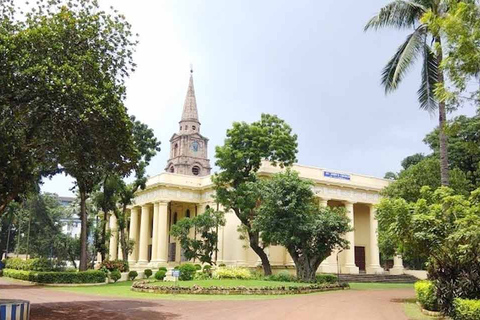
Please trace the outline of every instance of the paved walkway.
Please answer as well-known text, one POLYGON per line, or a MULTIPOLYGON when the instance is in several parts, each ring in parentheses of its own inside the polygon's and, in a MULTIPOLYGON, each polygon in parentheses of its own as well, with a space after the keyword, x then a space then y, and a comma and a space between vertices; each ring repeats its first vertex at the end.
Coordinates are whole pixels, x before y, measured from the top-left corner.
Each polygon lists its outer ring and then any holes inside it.
POLYGON ((157 319, 197 319, 201 320, 224 319, 233 320, 242 319, 297 319, 360 320, 364 319, 373 320, 381 319, 396 320, 408 320, 403 311, 403 300, 414 296, 413 289, 362 290, 350 290, 308 295, 302 295, 285 298, 265 300, 223 301, 183 301, 110 298, 65 292, 33 286, 25 285, 0 278, 0 298, 14 298, 30 300, 32 304, 31 320, 80 319, 84 320, 97 319, 132 319, 136 320, 157 319))

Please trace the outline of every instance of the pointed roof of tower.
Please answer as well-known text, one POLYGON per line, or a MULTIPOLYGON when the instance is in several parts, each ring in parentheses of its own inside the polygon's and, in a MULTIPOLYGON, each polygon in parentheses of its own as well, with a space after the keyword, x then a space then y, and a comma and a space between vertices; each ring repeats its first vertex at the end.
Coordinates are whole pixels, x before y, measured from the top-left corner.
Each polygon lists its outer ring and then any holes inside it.
POLYGON ((193 79, 193 70, 191 70, 191 72, 188 89, 184 104, 184 106, 181 121, 194 121, 199 122, 198 115, 197 106, 194 88, 193 79))

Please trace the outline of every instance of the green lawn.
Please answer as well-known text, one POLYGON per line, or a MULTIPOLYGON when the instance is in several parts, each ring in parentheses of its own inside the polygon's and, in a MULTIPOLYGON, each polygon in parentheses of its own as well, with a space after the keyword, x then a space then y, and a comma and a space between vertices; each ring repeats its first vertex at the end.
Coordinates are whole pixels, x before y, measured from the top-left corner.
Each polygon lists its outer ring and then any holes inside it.
POLYGON ((416 304, 415 299, 413 299, 405 301, 404 306, 404 310, 409 320, 441 320, 446 318, 444 318, 432 317, 424 314, 421 312, 420 307, 416 304))
POLYGON ((384 289, 394 289, 409 288, 413 290, 414 286, 413 284, 401 283, 349 283, 351 289, 356 290, 363 290, 384 289))

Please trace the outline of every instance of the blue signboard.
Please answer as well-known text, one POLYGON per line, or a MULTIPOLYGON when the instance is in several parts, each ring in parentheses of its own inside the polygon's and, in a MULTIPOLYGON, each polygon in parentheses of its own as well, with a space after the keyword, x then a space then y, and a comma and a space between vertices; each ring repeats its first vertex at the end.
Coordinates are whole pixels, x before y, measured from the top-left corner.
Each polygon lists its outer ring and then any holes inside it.
POLYGON ((173 270, 172 272, 172 276, 176 278, 178 278, 180 275, 180 271, 178 270, 173 270))
POLYGON ((337 179, 350 180, 350 175, 346 174, 335 173, 335 172, 324 171, 324 175, 325 177, 337 179))

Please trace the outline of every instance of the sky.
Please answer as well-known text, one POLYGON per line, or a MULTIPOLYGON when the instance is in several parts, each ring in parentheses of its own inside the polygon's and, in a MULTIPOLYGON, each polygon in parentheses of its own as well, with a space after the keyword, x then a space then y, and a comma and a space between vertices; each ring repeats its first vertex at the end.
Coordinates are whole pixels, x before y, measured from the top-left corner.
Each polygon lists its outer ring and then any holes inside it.
MULTIPOLYGON (((416 94, 420 81, 420 65, 413 67, 398 90, 386 96, 380 84, 381 70, 407 35, 409 31, 387 30, 363 32, 364 24, 389 1, 285 0, 201 0, 100 0, 100 5, 108 10, 111 5, 124 14, 140 37, 134 59, 138 66, 136 71, 127 82, 127 97, 125 102, 129 113, 152 128, 160 141, 162 150, 152 160, 146 171, 151 177, 164 171, 170 151, 169 139, 177 130, 187 89, 190 65, 193 64, 195 88, 202 135, 209 138, 209 156, 213 166, 215 146, 223 143, 226 131, 236 121, 256 122, 262 113, 275 114, 286 121, 298 136, 299 152, 297 156, 299 164, 380 177, 388 171, 399 171, 401 159, 418 152, 430 153, 422 140, 438 123, 437 117, 419 109, 416 94)), ((52 179, 45 180, 41 190, 65 196, 72 195, 73 179, 58 174, 52 179)), ((464 107, 455 113, 473 115, 474 107, 464 107)))

